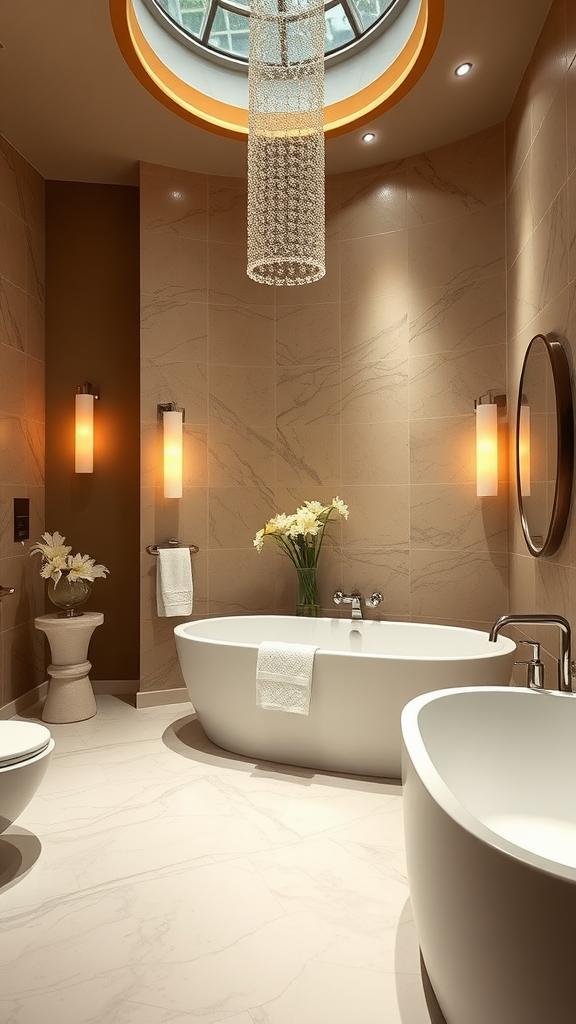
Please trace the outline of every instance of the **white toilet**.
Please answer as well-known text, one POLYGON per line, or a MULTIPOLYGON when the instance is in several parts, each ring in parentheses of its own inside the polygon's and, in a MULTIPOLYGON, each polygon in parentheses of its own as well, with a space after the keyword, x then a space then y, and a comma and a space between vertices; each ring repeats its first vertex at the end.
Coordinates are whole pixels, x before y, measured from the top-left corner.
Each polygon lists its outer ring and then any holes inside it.
POLYGON ((35 794, 42 781, 55 745, 48 728, 38 723, 10 721, 0 721, 0 833, 4 831, 23 811, 35 794))

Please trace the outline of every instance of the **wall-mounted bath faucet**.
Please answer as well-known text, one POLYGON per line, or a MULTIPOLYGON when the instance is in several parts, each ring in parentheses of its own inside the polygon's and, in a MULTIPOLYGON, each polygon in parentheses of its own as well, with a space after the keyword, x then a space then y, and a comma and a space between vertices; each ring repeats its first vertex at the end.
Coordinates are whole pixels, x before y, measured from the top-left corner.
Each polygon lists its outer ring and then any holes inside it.
MULTIPOLYGON (((507 625, 556 625, 560 630, 560 657, 558 661, 558 689, 563 692, 573 693, 572 678, 571 641, 571 627, 567 620, 559 615, 547 615, 533 614, 519 615, 514 614, 501 616, 491 629, 489 636, 490 642, 495 642, 499 631, 507 625)), ((534 656, 533 662, 540 662, 539 653, 534 656)), ((533 688, 542 689, 541 685, 537 685, 533 688)))
MULTIPOLYGON (((338 604, 342 603, 351 605, 351 616, 353 620, 362 619, 362 597, 356 590, 350 594, 345 594, 340 590, 334 593, 333 598, 334 603, 338 604)), ((373 592, 370 597, 365 599, 365 603, 371 607, 375 607, 383 601, 383 597, 381 593, 377 592, 373 592)))

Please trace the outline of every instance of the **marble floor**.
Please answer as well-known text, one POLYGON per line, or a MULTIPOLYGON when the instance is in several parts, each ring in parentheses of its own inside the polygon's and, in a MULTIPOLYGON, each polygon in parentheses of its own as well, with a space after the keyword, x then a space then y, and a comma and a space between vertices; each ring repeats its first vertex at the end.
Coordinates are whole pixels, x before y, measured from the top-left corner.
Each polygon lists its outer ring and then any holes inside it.
POLYGON ((100 696, 97 717, 82 723, 50 727, 57 745, 39 793, 11 829, 0 837, 0 1020, 6 1024, 304 1024, 430 1024, 420 976, 417 944, 408 894, 403 847, 400 785, 251 761, 222 751, 206 739, 188 704, 137 710, 118 697, 100 696))

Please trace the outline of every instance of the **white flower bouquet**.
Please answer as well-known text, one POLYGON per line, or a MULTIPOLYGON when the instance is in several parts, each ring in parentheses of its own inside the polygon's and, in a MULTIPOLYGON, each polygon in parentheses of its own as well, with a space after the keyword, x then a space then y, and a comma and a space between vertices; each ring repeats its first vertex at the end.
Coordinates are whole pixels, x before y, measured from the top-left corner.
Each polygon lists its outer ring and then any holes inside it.
POLYGON ((40 553, 43 559, 40 574, 43 578, 51 580, 57 585, 64 575, 70 583, 81 580, 91 583, 97 578, 106 576, 109 572, 109 568, 97 563, 87 555, 71 555, 72 548, 64 543, 66 539, 56 531, 54 534, 46 533, 41 536, 44 543, 39 542, 30 549, 30 555, 40 553))
POLYGON ((325 528, 332 513, 336 512, 346 519, 348 518, 348 508, 339 497, 335 497, 329 505, 323 505, 317 501, 307 501, 291 515, 280 513, 267 522, 264 528, 258 531, 253 542, 258 551, 261 551, 265 540, 270 537, 283 550, 288 554, 297 569, 317 567, 319 557, 323 541, 325 528))

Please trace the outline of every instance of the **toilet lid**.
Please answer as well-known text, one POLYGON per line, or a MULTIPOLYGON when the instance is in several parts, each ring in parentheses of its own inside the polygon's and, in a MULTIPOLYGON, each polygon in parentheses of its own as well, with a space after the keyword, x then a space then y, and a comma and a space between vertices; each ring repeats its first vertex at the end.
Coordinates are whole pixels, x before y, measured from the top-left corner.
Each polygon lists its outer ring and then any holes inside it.
POLYGON ((45 726, 35 723, 15 721, 0 721, 0 767, 4 767, 29 758, 43 751, 48 745, 52 736, 45 726))

